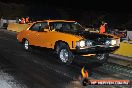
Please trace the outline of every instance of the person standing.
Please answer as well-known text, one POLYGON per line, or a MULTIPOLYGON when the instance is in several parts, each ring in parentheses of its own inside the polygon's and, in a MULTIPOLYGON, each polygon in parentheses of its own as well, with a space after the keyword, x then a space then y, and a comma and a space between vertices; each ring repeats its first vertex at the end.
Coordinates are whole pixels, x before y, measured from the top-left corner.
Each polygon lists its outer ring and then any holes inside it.
POLYGON ((106 26, 107 22, 106 24, 103 20, 102 23, 99 29, 100 34, 101 33, 105 33, 106 31, 106 26))
POLYGON ((22 17, 21 22, 21 24, 24 24, 25 23, 25 19, 26 18, 22 17))
POLYGON ((25 19, 26 23, 29 23, 29 17, 25 17, 27 18, 25 19))

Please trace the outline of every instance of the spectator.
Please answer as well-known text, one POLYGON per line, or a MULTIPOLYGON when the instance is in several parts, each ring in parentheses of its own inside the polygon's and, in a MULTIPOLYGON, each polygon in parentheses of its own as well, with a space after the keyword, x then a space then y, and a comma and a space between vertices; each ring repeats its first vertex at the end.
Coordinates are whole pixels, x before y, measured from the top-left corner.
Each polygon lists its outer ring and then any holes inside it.
POLYGON ((21 23, 21 19, 19 17, 18 22, 19 23, 21 23))
POLYGON ((21 22, 21 24, 24 24, 25 23, 25 19, 26 18, 22 17, 21 22))
POLYGON ((26 23, 29 23, 29 17, 26 17, 25 21, 26 19, 26 23))

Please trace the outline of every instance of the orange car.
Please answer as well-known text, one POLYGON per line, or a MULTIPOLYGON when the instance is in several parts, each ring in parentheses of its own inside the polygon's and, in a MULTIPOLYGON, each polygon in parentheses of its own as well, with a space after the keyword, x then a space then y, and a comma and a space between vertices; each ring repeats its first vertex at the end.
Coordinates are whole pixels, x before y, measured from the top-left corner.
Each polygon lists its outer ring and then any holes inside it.
POLYGON ((22 43, 24 47, 25 50, 31 50, 31 45, 36 46, 50 48, 54 49, 59 58, 60 62, 68 64, 72 62, 76 55, 83 56, 89 56, 94 55, 95 58, 99 60, 98 61, 102 62, 106 61, 109 55, 109 53, 114 51, 119 48, 120 44, 120 38, 117 37, 109 34, 93 33, 86 31, 85 30, 79 23, 75 21, 61 20, 46 20, 42 21, 35 22, 28 28, 18 33, 17 37, 18 41, 22 43))

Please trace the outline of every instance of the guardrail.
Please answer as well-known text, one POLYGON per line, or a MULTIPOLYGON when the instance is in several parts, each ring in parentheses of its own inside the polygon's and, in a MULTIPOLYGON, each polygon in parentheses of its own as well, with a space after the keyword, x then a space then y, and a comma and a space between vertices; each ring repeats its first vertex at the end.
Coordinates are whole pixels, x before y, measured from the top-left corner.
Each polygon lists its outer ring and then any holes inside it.
POLYGON ((127 57, 119 55, 114 54, 110 54, 110 57, 118 58, 118 59, 130 61, 132 62, 132 58, 131 57, 127 57))
POLYGON ((14 32, 19 32, 23 30, 24 30, 29 27, 29 24, 21 24, 15 23, 12 23, 8 24, 7 30, 16 31, 14 32))

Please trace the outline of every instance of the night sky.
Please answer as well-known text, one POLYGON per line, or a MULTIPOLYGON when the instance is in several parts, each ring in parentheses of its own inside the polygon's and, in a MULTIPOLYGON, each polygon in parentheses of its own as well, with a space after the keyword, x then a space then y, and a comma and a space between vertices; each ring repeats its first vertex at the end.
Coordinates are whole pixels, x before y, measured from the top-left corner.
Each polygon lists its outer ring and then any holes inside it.
POLYGON ((132 19, 132 7, 130 1, 131 0, 126 1, 118 0, 0 0, 1 1, 6 3, 10 3, 23 4, 28 7, 30 8, 27 14, 28 15, 33 18, 44 19, 44 18, 48 19, 66 19, 64 18, 71 19, 75 20, 74 19, 86 24, 86 23, 91 24, 93 24, 92 23, 96 25, 95 22, 97 22, 97 19, 101 19, 105 20, 111 25, 115 27, 116 26, 120 26, 120 24, 128 23, 129 19, 132 19), (89 20, 91 21, 88 21, 89 20))
POLYGON ((37 6, 53 6, 63 8, 79 9, 86 10, 90 10, 101 11, 99 10, 114 12, 132 12, 131 9, 132 8, 130 0, 0 0, 0 1, 8 3, 14 3, 21 4, 32 5, 36 6, 37 9, 37 6))

